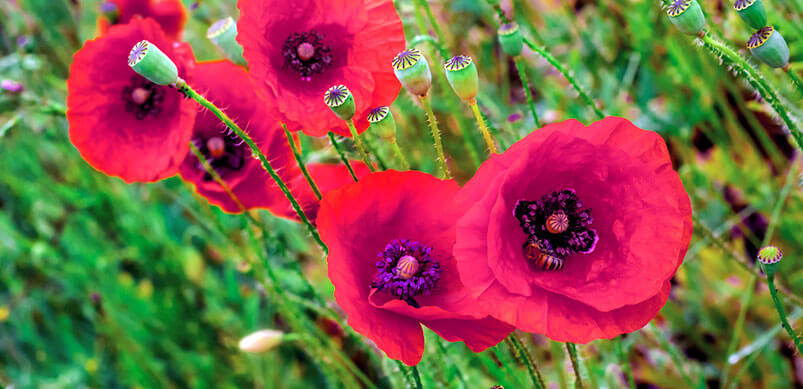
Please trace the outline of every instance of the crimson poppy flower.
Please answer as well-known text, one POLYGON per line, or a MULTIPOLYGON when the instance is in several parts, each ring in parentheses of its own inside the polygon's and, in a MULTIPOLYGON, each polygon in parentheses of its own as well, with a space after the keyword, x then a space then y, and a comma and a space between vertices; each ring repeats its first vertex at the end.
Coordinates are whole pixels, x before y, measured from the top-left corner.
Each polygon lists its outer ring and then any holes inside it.
POLYGON ((180 0, 106 0, 100 5, 102 14, 98 19, 98 27, 101 34, 105 34, 112 25, 125 24, 136 18, 153 18, 162 28, 170 39, 175 40, 179 40, 187 18, 187 12, 180 0))
POLYGON ((512 331, 512 327, 487 316, 460 281, 455 261, 451 254, 455 239, 455 222, 461 211, 452 204, 459 187, 453 180, 439 180, 430 175, 414 171, 387 171, 370 174, 359 181, 329 193, 323 199, 317 221, 322 239, 329 246, 328 273, 335 288, 335 299, 347 314, 349 325, 372 340, 391 358, 400 360, 409 365, 415 365, 422 359, 424 340, 421 323, 449 341, 464 341, 475 353, 497 344, 512 331))
MULTIPOLYGON (((325 196, 329 192, 338 189, 346 185, 354 182, 346 166, 342 164, 324 163, 312 163, 307 165, 307 167, 309 173, 319 190, 321 194, 325 196)), ((307 217, 314 222, 316 221, 320 203, 314 194, 305 177, 299 171, 294 179, 290 184, 291 191, 296 197, 307 217)), ((366 164, 361 161, 350 161, 350 164, 358 179, 369 174, 370 170, 366 164)))
POLYGON ((640 129, 624 119, 610 117, 586 127, 574 120, 549 125, 532 133, 505 152, 486 161, 459 193, 457 201, 466 211, 457 224, 457 238, 454 251, 462 281, 491 315, 524 331, 543 334, 554 340, 584 343, 601 338, 609 338, 641 328, 655 316, 668 299, 671 279, 682 261, 691 238, 692 226, 690 201, 677 174, 673 170, 665 144, 658 134, 640 129))
POLYGON ((174 175, 188 151, 193 124, 198 108, 194 101, 185 98, 172 87, 153 84, 133 71, 128 65, 126 59, 133 45, 144 39, 154 43, 175 62, 182 77, 191 81, 191 70, 195 63, 190 46, 185 43, 174 43, 167 38, 157 23, 151 19, 136 19, 127 24, 111 27, 106 35, 89 41, 75 54, 68 81, 67 112, 70 140, 90 165, 106 174, 119 177, 127 182, 144 182, 155 181, 174 175))
POLYGON ((368 127, 367 114, 372 107, 389 105, 394 101, 401 88, 390 64, 396 53, 404 49, 405 45, 402 23, 391 0, 302 0, 290 2, 279 0, 239 0, 238 40, 242 47, 252 76, 257 80, 262 93, 272 96, 277 102, 275 111, 291 130, 302 130, 310 136, 323 136, 330 130, 344 136, 351 136, 344 122, 336 117, 323 101, 324 92, 333 85, 340 84, 346 85, 354 96, 356 104, 355 122, 360 133, 368 127))

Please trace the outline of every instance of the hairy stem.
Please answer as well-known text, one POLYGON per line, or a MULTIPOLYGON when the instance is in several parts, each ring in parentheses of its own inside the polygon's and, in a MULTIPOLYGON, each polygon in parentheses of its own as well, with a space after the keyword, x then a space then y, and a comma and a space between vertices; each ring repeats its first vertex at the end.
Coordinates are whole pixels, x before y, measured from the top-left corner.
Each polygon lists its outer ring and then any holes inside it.
POLYGON ((370 171, 374 173, 375 169, 368 155, 365 144, 357 132, 352 119, 346 120, 346 121, 349 128, 351 134, 357 146, 357 148, 364 162, 367 164, 370 171))
POLYGON ((358 182, 358 179, 347 157, 346 157, 333 133, 329 131, 328 136, 330 141, 340 158, 347 168, 354 182, 358 182))
POLYGON ((768 285, 775 307, 778 312, 783 327, 792 339, 799 353, 803 354, 803 349, 799 338, 793 329, 788 321, 787 316, 784 310, 778 291, 775 287, 774 282, 774 274, 772 275, 768 275, 767 279, 768 281, 768 285))
POLYGON ((534 101, 530 87, 529 79, 526 73, 526 69, 524 64, 523 57, 519 56, 514 57, 514 63, 520 77, 526 97, 534 122, 536 128, 540 128, 540 123, 538 115, 535 106, 534 101))
POLYGON ((576 345, 574 343, 566 342, 565 345, 567 350, 570 357, 572 367, 574 372, 575 378, 575 388, 584 388, 581 376, 579 359, 577 353, 576 345))
POLYGON ((477 104, 476 100, 471 100, 469 104, 476 119, 485 141, 491 153, 494 154, 498 153, 493 137, 488 128, 484 120, 477 104))
POLYGON ((512 333, 505 339, 518 357, 521 362, 525 365, 527 369, 534 386, 538 389, 545 389, 546 387, 534 359, 526 347, 516 335, 512 333))
POLYGON ((428 119, 428 123, 431 130, 439 164, 442 173, 442 177, 449 179, 451 178, 451 173, 448 167, 443 149, 440 131, 438 125, 437 120, 431 106, 430 97, 426 96, 421 96, 420 100, 426 111, 428 119))
POLYGON ((317 186, 309 173, 301 155, 298 150, 292 137, 285 124, 281 123, 282 126, 293 154, 304 176, 311 188, 314 194, 319 201, 322 197, 322 196, 317 186))

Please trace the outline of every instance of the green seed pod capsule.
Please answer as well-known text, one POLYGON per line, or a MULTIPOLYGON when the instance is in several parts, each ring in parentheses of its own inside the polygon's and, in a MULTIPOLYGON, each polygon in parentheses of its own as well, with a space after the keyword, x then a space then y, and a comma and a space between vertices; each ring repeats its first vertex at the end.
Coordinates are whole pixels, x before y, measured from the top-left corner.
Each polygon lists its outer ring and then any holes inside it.
POLYGON ((763 270, 768 277, 773 276, 779 267, 779 263, 783 256, 783 255, 780 249, 774 246, 768 246, 761 248, 758 254, 758 260, 763 270))
POLYGON ((397 130, 395 121, 389 107, 385 106, 381 107, 378 107, 371 110, 367 117, 371 128, 374 133, 386 140, 391 141, 395 139, 397 130))
POLYGON ((767 22, 767 18, 764 6, 762 0, 735 0, 734 7, 738 14, 747 24, 756 29, 760 29, 765 26, 767 22))
POLYGON ((503 24, 498 31, 498 39, 505 53, 511 56, 516 56, 520 55, 523 49, 523 37, 518 26, 515 22, 508 24, 503 24))
POLYGON ((236 23, 232 17, 228 17, 211 25, 207 31, 207 38, 211 40, 220 51, 232 62, 245 67, 246 62, 243 56, 243 47, 236 41, 237 31, 236 23))
POLYGON ((470 56, 458 55, 448 60, 444 63, 445 74, 448 81, 455 93, 464 101, 472 101, 478 93, 478 71, 470 56))
POLYGON ((426 96, 431 85, 432 78, 429 66, 426 59, 418 49, 406 49, 398 54, 392 61, 392 65, 394 69, 394 73, 406 90, 412 94, 419 96, 426 96))
POLYGON ((674 0, 667 9, 670 20, 681 32, 692 35, 701 35, 705 20, 702 10, 696 0, 674 0))
POLYGON ((336 85, 331 87, 325 92, 324 101, 336 115, 343 120, 349 120, 353 118, 356 108, 353 96, 346 86, 342 85, 336 85))
POLYGON ((155 45, 146 40, 143 40, 135 44, 129 54, 128 61, 129 66, 136 72, 150 81, 158 85, 168 85, 175 84, 178 80, 178 71, 174 62, 163 52, 155 45))
POLYGON ((771 26, 767 26, 760 29, 752 35, 748 42, 747 47, 755 57, 772 67, 777 68, 782 68, 788 65, 790 55, 788 46, 781 34, 771 26))

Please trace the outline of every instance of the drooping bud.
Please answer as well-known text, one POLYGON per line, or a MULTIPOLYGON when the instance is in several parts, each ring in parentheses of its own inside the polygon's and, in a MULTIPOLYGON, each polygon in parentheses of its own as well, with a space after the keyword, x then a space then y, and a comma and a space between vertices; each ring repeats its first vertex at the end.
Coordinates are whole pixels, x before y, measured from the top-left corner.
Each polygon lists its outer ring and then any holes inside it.
POLYGON ((427 60, 419 50, 415 49, 406 49, 398 54, 392 61, 392 65, 394 69, 394 73, 406 90, 412 94, 419 96, 426 96, 431 85, 432 78, 429 66, 427 60))
POLYGON ((510 22, 512 23, 502 25, 498 31, 498 39, 504 52, 511 56, 516 56, 520 55, 523 49, 523 37, 516 22, 510 22))
POLYGON ((211 25, 207 31, 207 38, 211 40, 220 51, 232 62, 245 67, 246 62, 243 56, 243 47, 236 41, 237 31, 236 23, 232 17, 227 17, 211 25))
POLYGON ((758 255, 758 260, 765 274, 769 277, 773 276, 777 270, 781 259, 783 255, 780 249, 774 246, 767 246, 760 249, 758 255))
POLYGON ((457 55, 446 61, 444 65, 446 78, 454 91, 462 100, 471 101, 475 98, 478 92, 478 71, 471 57, 462 55, 457 55))
POLYGON ((324 101, 336 115, 343 120, 350 120, 354 115, 356 111, 356 108, 353 96, 347 87, 343 85, 336 85, 331 87, 325 92, 324 101))
POLYGON ((734 7, 738 14, 747 24, 756 29, 760 29, 765 26, 767 22, 767 18, 764 6, 761 0, 736 0, 734 3, 734 7))
POLYGON ((239 347, 242 351, 250 353, 262 353, 270 350, 282 343, 284 334, 280 331, 269 329, 265 329, 253 333, 241 339, 239 343, 239 347))
POLYGON ((748 42, 747 47, 755 57, 772 67, 777 68, 782 68, 788 65, 790 56, 789 49, 785 40, 778 31, 771 26, 767 26, 760 29, 752 35, 748 42))
POLYGON ((155 45, 146 40, 143 40, 135 44, 129 54, 128 64, 134 71, 157 85, 170 85, 175 83, 179 80, 177 67, 171 59, 155 45))
POLYGON ((699 35, 702 33, 705 20, 701 7, 696 0, 673 0, 667 9, 670 20, 681 32, 692 35, 699 35))
POLYGON ((389 107, 384 106, 372 109, 367 117, 371 127, 375 134, 388 141, 395 139, 397 129, 395 121, 389 107))
POLYGON ((24 91, 24 85, 19 82, 11 80, 3 79, 0 83, 0 88, 8 92, 15 93, 20 93, 24 91))

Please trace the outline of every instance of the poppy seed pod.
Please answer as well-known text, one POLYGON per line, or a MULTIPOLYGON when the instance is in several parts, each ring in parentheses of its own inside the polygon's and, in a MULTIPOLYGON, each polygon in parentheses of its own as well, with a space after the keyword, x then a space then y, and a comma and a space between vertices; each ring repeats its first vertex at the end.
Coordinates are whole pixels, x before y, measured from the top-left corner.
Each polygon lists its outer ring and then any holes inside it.
POLYGON ((766 26, 767 18, 764 6, 762 0, 735 0, 734 7, 738 14, 747 24, 756 29, 759 29, 766 26))
POLYGON ((397 129, 394 119, 389 107, 384 106, 373 109, 369 114, 367 118, 370 124, 370 126, 375 132, 379 136, 387 140, 391 140, 395 138, 397 129))
POLYGON ((133 46, 129 54, 128 61, 129 66, 137 73, 154 83, 158 85, 170 85, 178 82, 178 72, 176 64, 163 52, 155 45, 146 40, 142 40, 133 46))
POLYGON ((790 55, 788 46, 781 34, 771 26, 767 26, 762 28, 752 35, 748 42, 747 47, 755 57, 772 67, 777 68, 785 67, 789 62, 790 55))
POLYGON ((766 246, 761 249, 758 254, 758 260, 763 270, 768 277, 773 276, 777 270, 780 262, 783 256, 781 250, 774 246, 766 246))
POLYGON ((705 18, 701 8, 696 0, 673 0, 667 10, 670 20, 681 32, 692 35, 699 35, 702 31, 705 22, 705 18))
POLYGON ((246 61, 243 57, 243 47, 236 41, 237 31, 236 24, 232 17, 227 17, 211 25, 207 31, 207 38, 211 40, 220 51, 232 62, 239 65, 246 65, 246 61))
POLYGON ((523 49, 523 37, 518 26, 515 22, 504 24, 498 29, 498 39, 504 52, 509 55, 514 57, 520 55, 523 49))
POLYGON ((335 114, 339 118, 343 120, 351 120, 356 111, 356 108, 353 96, 346 86, 342 85, 336 85, 331 87, 325 92, 324 101, 335 114))
POLYGON ((419 50, 415 49, 405 49, 396 56, 392 62, 394 73, 405 89, 412 94, 419 96, 426 96, 431 85, 432 78, 430 69, 427 60, 419 50))
POLYGON ((458 55, 448 60, 444 63, 445 74, 448 81, 455 93, 463 100, 468 101, 472 101, 478 93, 478 71, 470 56, 458 55))

